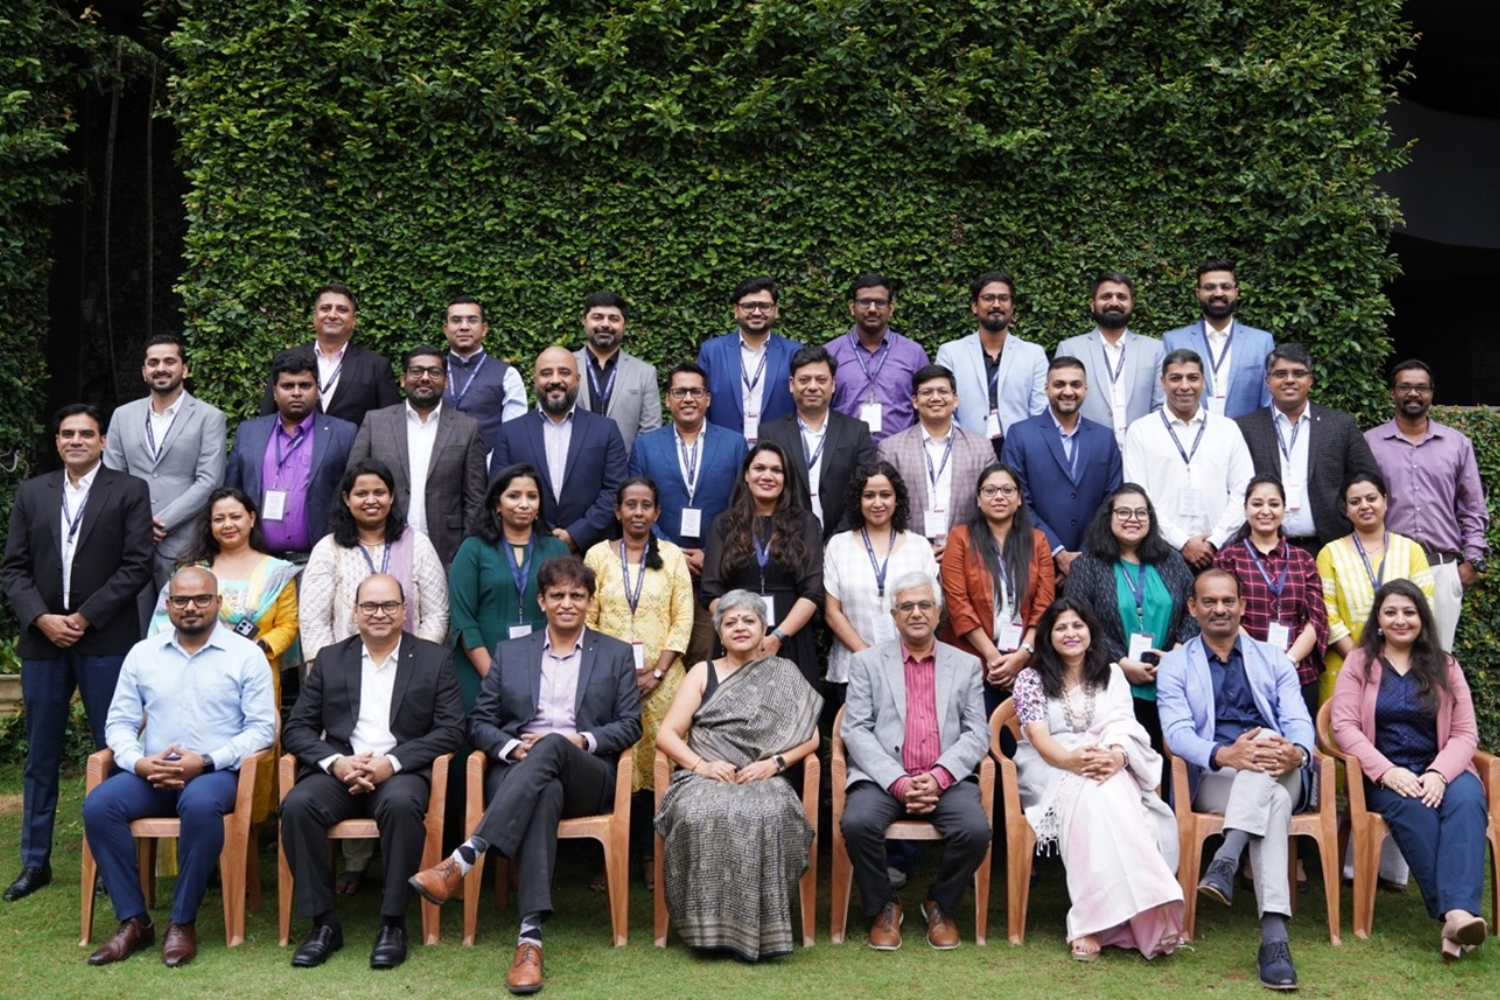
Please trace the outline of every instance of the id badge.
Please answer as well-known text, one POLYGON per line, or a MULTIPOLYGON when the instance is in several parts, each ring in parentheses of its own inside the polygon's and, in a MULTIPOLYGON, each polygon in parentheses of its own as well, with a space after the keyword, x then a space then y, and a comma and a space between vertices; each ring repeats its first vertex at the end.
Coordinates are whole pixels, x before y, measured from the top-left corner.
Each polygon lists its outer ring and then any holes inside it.
POLYGON ((1187 517, 1196 517, 1201 511, 1200 491, 1194 487, 1184 487, 1179 491, 1177 508, 1180 516, 1187 517))
POLYGON ((702 534, 701 516, 703 510, 689 507, 681 509, 680 536, 685 537, 699 538, 702 534))
POLYGON ((530 635, 533 630, 531 624, 516 624, 508 626, 508 638, 513 639, 521 638, 530 635))
POLYGON ((1141 661, 1142 655, 1154 648, 1154 636, 1146 633, 1132 633, 1129 637, 1127 658, 1136 661, 1141 661))
POLYGON ((883 419, 883 404, 876 402, 862 403, 859 409, 859 419, 866 423, 872 435, 880 433, 883 419))
POLYGON ((743 428, 743 435, 747 441, 753 444, 758 440, 758 427, 760 418, 759 414, 747 414, 744 419, 743 428))
POLYGON ((631 646, 634 664, 634 668, 638 674, 645 671, 644 654, 644 644, 640 641, 632 641, 631 646))
POLYGON ((925 534, 928 539, 938 539, 943 537, 948 533, 949 513, 945 510, 926 509, 924 513, 925 534))
POLYGON ((996 628, 997 648, 1002 652, 1011 653, 1020 647, 1024 632, 1022 625, 1016 622, 1000 623, 996 628))
POLYGON ((1305 504, 1306 498, 1305 483, 1289 481, 1285 483, 1286 497, 1286 507, 1288 511, 1300 511, 1305 504))
POLYGON ((1208 404, 1208 408, 1211 413, 1220 415, 1224 415, 1227 402, 1227 397, 1222 395, 1214 395, 1209 397, 1208 404))
POLYGON ((284 520, 289 491, 281 489, 271 489, 265 491, 261 508, 261 515, 266 519, 276 521, 284 520))
POLYGON ((1290 648, 1291 642, 1291 633, 1289 628, 1286 624, 1279 622, 1273 622, 1268 625, 1267 632, 1267 643, 1284 652, 1290 648))
POLYGON ((774 597, 766 594, 759 594, 760 598, 764 602, 766 610, 766 631, 768 632, 777 625, 779 621, 776 614, 774 597))
POLYGON ((895 639, 896 633, 893 620, 889 614, 877 614, 873 621, 874 643, 881 643, 895 639))
POLYGON ((1002 437, 1002 431, 997 411, 992 410, 986 415, 985 432, 986 436, 991 439, 1002 437))

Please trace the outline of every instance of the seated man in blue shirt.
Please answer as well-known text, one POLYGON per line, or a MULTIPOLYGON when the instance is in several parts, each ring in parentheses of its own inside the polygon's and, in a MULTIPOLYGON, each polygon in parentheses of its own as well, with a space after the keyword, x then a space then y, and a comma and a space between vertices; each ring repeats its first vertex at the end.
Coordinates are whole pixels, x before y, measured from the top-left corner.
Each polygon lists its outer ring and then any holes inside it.
POLYGON ((1236 578, 1223 569, 1211 569, 1198 576, 1188 605, 1202 633, 1163 657, 1157 677, 1157 701, 1165 743, 1188 763, 1190 792, 1195 809, 1224 815, 1224 841, 1197 888, 1204 896, 1229 905, 1242 852, 1249 846, 1262 929, 1259 968, 1262 985, 1275 989, 1296 989, 1297 981, 1287 941, 1286 922, 1291 913, 1287 850, 1290 816, 1307 802, 1314 731, 1301 695, 1295 667, 1282 650, 1239 633, 1243 610, 1236 578))
POLYGON ((170 919, 163 941, 162 960, 171 968, 189 963, 196 955, 195 918, 224 842, 223 816, 234 809, 241 761, 274 743, 276 720, 270 673, 261 647, 224 626, 218 619, 220 601, 216 577, 205 568, 191 567, 179 570, 170 583, 166 609, 175 630, 138 642, 126 656, 106 720, 105 735, 119 771, 90 793, 83 807, 84 831, 120 923, 115 933, 87 959, 92 966, 117 962, 154 943, 155 931, 143 897, 130 821, 145 817, 180 817, 179 870, 170 919))

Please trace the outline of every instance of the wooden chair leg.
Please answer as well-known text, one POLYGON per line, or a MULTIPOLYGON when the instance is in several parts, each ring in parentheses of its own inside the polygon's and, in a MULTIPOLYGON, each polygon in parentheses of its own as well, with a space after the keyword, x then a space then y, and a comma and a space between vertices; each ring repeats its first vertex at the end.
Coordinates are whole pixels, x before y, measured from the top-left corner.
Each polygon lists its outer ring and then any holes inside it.
POLYGON ((629 874, 628 823, 628 814, 622 818, 616 818, 604 844, 606 872, 614 947, 624 947, 628 939, 629 910, 628 905, 629 874))
POLYGON ((848 855, 844 840, 835 820, 830 878, 831 886, 830 941, 835 944, 844 943, 852 884, 852 863, 848 855))
POLYGON ((97 866, 85 836, 82 851, 80 946, 88 945, 91 941, 95 901, 94 884, 96 878, 97 866))
MULTIPOLYGON (((1331 945, 1341 945, 1341 928, 1340 871, 1336 839, 1336 820, 1330 815, 1324 823, 1324 839, 1319 843, 1318 848, 1323 875, 1331 945)), ((1293 882, 1293 891, 1295 895, 1296 887, 1293 882)))
POLYGON ((136 840, 137 860, 141 889, 149 909, 156 906, 155 888, 156 840, 152 838, 140 838, 136 840))
POLYGON ((984 946, 987 942, 986 936, 987 928, 990 890, 992 855, 993 849, 991 845, 986 850, 984 858, 975 875, 975 937, 977 945, 984 946))
POLYGON ((1007 903, 1008 937, 1011 944, 1019 946, 1024 944, 1026 915, 1029 902, 1030 879, 1035 856, 1021 837, 1009 836, 1007 844, 1007 903))
POLYGON ((1180 845, 1181 855, 1179 867, 1179 880, 1184 895, 1183 934, 1185 941, 1189 942, 1194 938, 1197 906, 1197 889, 1198 873, 1201 863, 1202 841, 1197 838, 1195 832, 1180 836, 1180 845))
POLYGON ((462 945, 468 947, 474 947, 480 899, 483 891, 483 876, 487 861, 486 856, 487 852, 481 852, 465 879, 464 894, 464 925, 462 945))
POLYGON ((809 849, 809 864, 799 883, 799 893, 801 908, 801 924, 804 948, 812 948, 815 943, 815 915, 817 892, 817 842, 815 837, 809 849))
POLYGON ((283 947, 289 945, 294 887, 294 880, 285 851, 286 842, 284 824, 281 824, 278 839, 278 944, 283 947))

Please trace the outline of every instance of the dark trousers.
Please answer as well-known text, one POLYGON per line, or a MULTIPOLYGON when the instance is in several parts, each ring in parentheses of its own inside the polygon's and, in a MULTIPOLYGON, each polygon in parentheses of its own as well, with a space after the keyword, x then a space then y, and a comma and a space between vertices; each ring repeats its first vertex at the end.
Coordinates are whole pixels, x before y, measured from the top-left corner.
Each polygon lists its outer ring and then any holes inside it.
POLYGON ((1431 917, 1441 920, 1448 910, 1459 909, 1478 915, 1482 905, 1488 815, 1483 787, 1474 775, 1464 772, 1453 781, 1436 809, 1425 806, 1419 798, 1408 798, 1377 785, 1366 782, 1367 800, 1371 809, 1382 814, 1419 887, 1431 917))
POLYGON ((926 894, 947 914, 955 913, 991 841, 991 828, 983 810, 978 784, 974 781, 960 781, 943 792, 932 815, 911 817, 893 795, 869 781, 861 781, 848 789, 841 826, 866 920, 874 919, 888 902, 899 901, 888 874, 885 830, 893 821, 910 818, 929 820, 943 837, 944 851, 937 877, 926 894))
POLYGON ((21 851, 22 867, 43 867, 50 859, 59 787, 59 769, 64 750, 72 694, 77 688, 86 713, 96 750, 104 748, 104 723, 125 656, 87 656, 65 649, 57 659, 22 660, 22 687, 27 746, 23 785, 23 817, 21 851))
POLYGON ((189 781, 181 791, 158 789, 134 773, 118 772, 95 789, 86 799, 82 810, 85 834, 119 921, 147 914, 146 901, 142 893, 135 845, 128 824, 137 818, 177 816, 182 824, 178 844, 178 873, 170 919, 177 924, 194 923, 210 877, 219 860, 224 840, 223 816, 234 809, 239 775, 237 771, 216 771, 189 781))
POLYGON ((425 775, 397 773, 368 793, 355 795, 334 776, 318 770, 301 777, 281 805, 283 845, 295 880, 298 915, 311 919, 334 909, 333 877, 328 848, 327 830, 345 819, 372 818, 377 822, 383 868, 382 917, 401 917, 406 914, 411 892, 407 879, 418 871, 425 837, 425 820, 431 784, 425 775))
POLYGON ((560 734, 550 734, 537 741, 522 761, 512 764, 492 762, 486 773, 487 809, 473 833, 519 865, 518 907, 522 914, 539 913, 544 920, 552 914, 551 888, 555 866, 557 825, 560 819, 602 813, 610 808, 615 776, 615 761, 590 754, 560 734))

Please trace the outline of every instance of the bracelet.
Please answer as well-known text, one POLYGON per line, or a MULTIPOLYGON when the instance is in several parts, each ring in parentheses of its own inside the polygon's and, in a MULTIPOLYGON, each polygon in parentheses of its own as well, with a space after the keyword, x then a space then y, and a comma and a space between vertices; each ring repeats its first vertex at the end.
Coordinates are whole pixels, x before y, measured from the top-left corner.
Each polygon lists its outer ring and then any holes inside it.
POLYGON ((1445 787, 1447 787, 1449 783, 1445 776, 1435 769, 1430 768, 1423 772, 1424 775, 1428 774, 1432 774, 1438 777, 1442 780, 1445 787))

